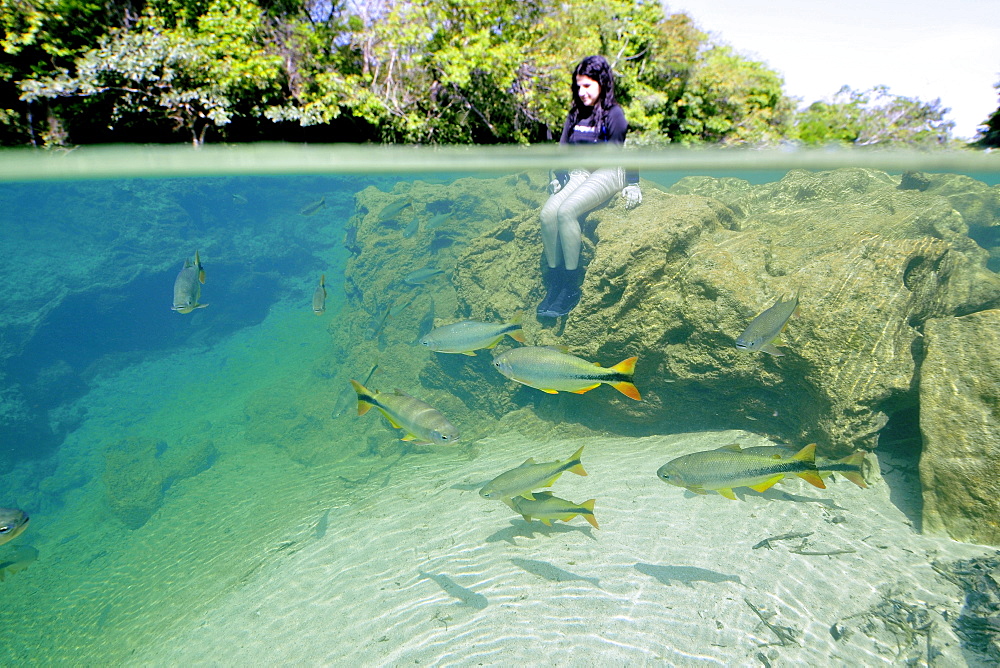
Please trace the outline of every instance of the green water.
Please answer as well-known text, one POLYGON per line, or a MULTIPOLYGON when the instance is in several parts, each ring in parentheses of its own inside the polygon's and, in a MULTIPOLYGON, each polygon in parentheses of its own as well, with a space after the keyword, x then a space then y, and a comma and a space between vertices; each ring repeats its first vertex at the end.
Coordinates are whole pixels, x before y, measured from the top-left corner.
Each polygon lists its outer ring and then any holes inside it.
MULTIPOLYGON (((0 365, 4 426, 0 443, 0 506, 23 508, 32 522, 16 541, 39 549, 38 561, 0 582, 1 664, 119 665, 192 626, 279 559, 293 554, 321 534, 339 507, 363 500, 377 506, 380 481, 411 466, 435 469, 446 480, 451 467, 478 456, 477 443, 498 428, 495 416, 463 412, 465 437, 457 449, 403 445, 375 412, 358 418, 352 401, 344 415, 332 415, 350 377, 363 378, 377 362, 375 387, 420 390, 429 356, 413 346, 432 301, 438 321, 458 320, 456 304, 427 286, 393 294, 392 304, 404 304, 381 331, 376 323, 389 305, 380 295, 357 297, 344 273, 384 261, 375 247, 356 259, 345 245, 358 194, 370 188, 390 194, 475 178, 488 185, 525 172, 544 184, 548 168, 574 165, 581 157, 550 150, 438 150, 261 146, 193 151, 186 148, 78 149, 67 154, 5 152, 0 157, 0 245, 6 258, 0 302, 0 365), (207 270, 201 300, 210 306, 182 316, 169 310, 175 272, 198 250, 207 270), (313 315, 310 300, 320 275, 325 273, 328 293, 325 314, 313 315), (325 205, 310 216, 300 212, 322 197, 325 205)), ((791 169, 821 170, 860 166, 896 174, 906 170, 965 174, 991 186, 1000 183, 999 157, 972 153, 730 152, 630 153, 647 182, 667 188, 684 176, 733 177, 759 184, 779 180, 791 169)), ((446 246, 411 259, 415 268, 429 261, 459 262, 470 240, 490 233, 498 221, 483 220, 453 233, 446 246)), ((541 408, 538 413, 571 434, 586 416, 541 408)), ((435 380, 429 393, 437 406, 459 411, 462 403, 435 380)), ((993 230, 982 229, 983 247, 1000 247, 993 230)), ((488 392, 513 392, 499 378, 488 392)), ((222 647, 208 663, 227 663, 222 647)), ((456 370, 452 359, 440 362, 446 373, 456 370)), ((529 215, 533 201, 512 215, 529 215)), ((0 562, 12 545, 0 545, 0 562)))

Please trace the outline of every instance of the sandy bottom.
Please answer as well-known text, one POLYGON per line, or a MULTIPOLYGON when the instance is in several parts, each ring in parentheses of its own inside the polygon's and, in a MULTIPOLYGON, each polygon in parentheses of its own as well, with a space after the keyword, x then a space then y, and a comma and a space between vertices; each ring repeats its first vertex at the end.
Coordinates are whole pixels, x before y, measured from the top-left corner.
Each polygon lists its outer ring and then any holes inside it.
POLYGON ((872 665, 931 660, 945 666, 976 663, 964 654, 948 620, 961 610, 963 593, 936 573, 930 563, 983 555, 990 550, 918 534, 877 473, 869 490, 837 478, 823 491, 793 479, 761 494, 746 489, 735 502, 714 494, 701 497, 657 480, 655 469, 674 456, 731 443, 762 445, 764 439, 737 431, 632 439, 610 438, 541 443, 516 434, 481 442, 475 459, 407 456, 397 462, 379 460, 349 494, 262 548, 268 560, 196 614, 175 620, 160 637, 150 637, 128 662, 177 665, 206 662, 227 664, 454 665, 496 664, 569 665, 719 664, 724 665, 872 665), (577 502, 596 497, 597 531, 580 518, 550 527, 521 519, 503 504, 478 497, 483 482, 533 456, 539 461, 565 458, 582 444, 588 477, 564 474, 552 488, 557 495, 577 502), (803 535, 755 547, 767 538, 791 533, 803 535))

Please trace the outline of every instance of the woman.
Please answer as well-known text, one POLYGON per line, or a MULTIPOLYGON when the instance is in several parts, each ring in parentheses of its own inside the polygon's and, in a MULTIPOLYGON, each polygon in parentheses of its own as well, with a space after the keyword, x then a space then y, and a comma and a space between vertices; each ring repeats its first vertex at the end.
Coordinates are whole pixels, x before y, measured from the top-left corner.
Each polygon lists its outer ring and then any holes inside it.
MULTIPOLYGON (((567 315, 580 299, 583 270, 578 266, 581 246, 581 216, 607 202, 617 192, 621 191, 628 209, 635 208, 642 200, 637 173, 617 168, 601 168, 592 172, 582 169, 558 172, 550 185, 552 194, 541 210, 541 231, 548 270, 543 277, 547 294, 537 308, 537 316, 554 318, 567 315)), ((571 84, 573 104, 568 114, 559 144, 624 143, 628 127, 622 108, 615 100, 613 75, 610 65, 604 57, 594 54, 583 59, 574 70, 571 84)))

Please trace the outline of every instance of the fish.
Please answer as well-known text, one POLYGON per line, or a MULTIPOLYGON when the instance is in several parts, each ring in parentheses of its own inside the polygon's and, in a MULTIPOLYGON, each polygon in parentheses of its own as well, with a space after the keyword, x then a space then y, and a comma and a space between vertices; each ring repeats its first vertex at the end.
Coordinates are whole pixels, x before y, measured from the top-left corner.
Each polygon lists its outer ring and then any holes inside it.
POLYGON ((325 287, 325 274, 322 274, 319 283, 314 292, 312 300, 312 304, 313 312, 317 315, 322 315, 325 311, 325 304, 327 293, 325 287))
MULTIPOLYGON (((841 459, 833 460, 819 456, 815 457, 815 464, 821 477, 831 477, 835 471, 854 484, 861 488, 868 488, 863 476, 862 469, 866 454, 864 450, 859 450, 841 459)), ((759 455, 767 456, 778 459, 792 455, 797 451, 794 447, 778 446, 756 446, 748 448, 742 448, 742 452, 759 455)))
POLYGON ((511 498, 521 496, 530 500, 534 500, 533 490, 551 486, 565 470, 583 476, 588 476, 581 462, 583 446, 566 460, 541 463, 536 463, 533 458, 528 458, 519 466, 497 476, 483 486, 479 493, 481 497, 491 500, 501 500, 514 509, 511 498))
POLYGON ((546 525, 551 526, 553 520, 568 522, 578 515, 582 516, 595 528, 599 528, 594 513, 595 498, 579 504, 554 496, 548 492, 533 492, 534 499, 528 499, 522 496, 513 497, 510 499, 512 508, 526 520, 537 519, 546 525))
POLYGON ((349 251, 353 255, 360 255, 361 249, 357 242, 357 236, 358 228, 355 226, 350 226, 346 231, 343 243, 344 248, 349 251))
POLYGON ((424 444, 449 444, 459 441, 459 430, 451 424, 443 414, 428 404, 397 389, 391 394, 370 390, 354 380, 350 380, 358 398, 358 416, 364 415, 374 406, 386 417, 392 427, 404 430, 405 434, 401 440, 424 444))
POLYGON ((415 216, 408 225, 407 225, 402 234, 403 238, 412 238, 419 231, 419 227, 420 219, 415 216))
POLYGON ((445 213, 439 213, 431 217, 424 226, 425 231, 431 231, 436 229, 448 221, 453 215, 452 211, 445 213))
POLYGON ((0 581, 4 581, 7 575, 12 575, 25 569, 38 558, 39 552, 35 547, 27 545, 18 545, 9 556, 9 557, 0 563, 0 581))
POLYGON ((197 250, 192 264, 191 260, 185 259, 184 265, 175 280, 174 289, 173 305, 171 309, 183 314, 189 313, 198 308, 205 308, 209 304, 200 304, 201 285, 205 283, 205 272, 197 250))
MULTIPOLYGON (((339 395, 337 400, 331 413, 331 417, 335 419, 340 417, 346 413, 348 408, 355 405, 357 395, 353 388, 349 386, 345 386, 343 392, 339 395)), ((367 385, 373 375, 380 365, 376 364, 371 369, 365 378, 360 384, 367 385)))
POLYGON ((606 383, 633 400, 641 400, 641 396, 632 381, 637 357, 631 357, 611 367, 607 368, 551 347, 526 346, 509 349, 495 358, 492 364, 507 378, 551 394, 564 391, 582 394, 606 383))
POLYGON ((385 206, 380 212, 378 218, 379 222, 385 222, 393 219, 406 208, 412 206, 411 202, 405 199, 400 199, 385 206))
POLYGON ((433 277, 444 273, 442 269, 428 268, 419 269, 406 275, 403 279, 404 283, 415 286, 424 284, 433 277))
POLYGON ((442 326, 434 329, 419 340, 420 344, 435 352, 462 354, 475 357, 475 349, 492 349, 507 335, 521 343, 525 343, 521 325, 521 316, 517 315, 510 323, 499 324, 468 320, 442 326))
POLYGON ((799 300, 801 289, 799 289, 791 300, 785 302, 779 301, 755 317, 743 332, 736 338, 735 347, 742 351, 753 351, 760 350, 774 356, 781 356, 785 355, 776 346, 781 344, 780 335, 792 315, 798 310, 799 300))
POLYGON ((310 216, 316 213, 326 205, 325 195, 318 200, 307 204, 299 210, 299 214, 303 216, 310 216))
POLYGON ((22 533, 29 523, 30 517, 20 509, 4 508, 0 508, 0 545, 12 540, 22 533))
POLYGON ((415 343, 420 343, 421 340, 434 329, 435 313, 435 303, 432 297, 430 299, 430 307, 418 324, 418 333, 415 343))
POLYGON ((814 460, 816 444, 809 444, 790 457, 776 459, 772 457, 751 454, 741 451, 738 446, 692 453, 673 459, 658 469, 657 476, 667 483, 682 487, 698 494, 706 494, 709 489, 735 501, 734 487, 748 487, 759 492, 764 492, 788 474, 793 474, 822 489, 827 488, 818 473, 814 460))
POLYGON ((231 195, 233 204, 241 206, 248 204, 248 201, 246 197, 238 193, 234 193, 231 195))

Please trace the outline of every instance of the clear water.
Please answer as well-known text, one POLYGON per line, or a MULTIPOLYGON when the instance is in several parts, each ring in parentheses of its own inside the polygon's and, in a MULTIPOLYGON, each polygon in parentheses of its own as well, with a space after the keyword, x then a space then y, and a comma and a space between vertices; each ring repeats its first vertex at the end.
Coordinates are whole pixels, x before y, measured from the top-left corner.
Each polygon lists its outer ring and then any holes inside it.
MULTIPOLYGON (((524 173, 544 184, 548 168, 573 165, 564 153, 550 150, 385 150, 380 148, 252 147, 193 151, 184 148, 82 149, 66 154, 0 153, 0 243, 4 259, 0 300, 0 366, 4 423, 0 438, 0 506, 22 508, 33 517, 25 533, 0 549, 0 565, 18 543, 38 548, 38 560, 0 582, 0 663, 102 664, 251 661, 333 663, 502 663, 532 653, 503 653, 502 640, 519 637, 531 604, 471 555, 526 545, 513 562, 521 576, 593 590, 596 578, 573 582, 573 564, 601 559, 601 532, 589 533, 578 555, 568 542, 560 568, 532 547, 532 531, 513 521, 474 494, 484 478, 474 465, 505 430, 493 416, 465 412, 463 443, 452 450, 405 446, 375 413, 358 418, 346 378, 362 379, 378 364, 370 384, 388 391, 397 383, 417 394, 433 361, 413 344, 431 315, 440 323, 461 319, 456 303, 435 295, 435 282, 413 287, 408 300, 351 292, 351 263, 383 263, 396 249, 372 247, 355 260, 344 237, 357 220, 356 195, 372 188, 391 194, 474 178, 491 187, 524 173), (205 265, 204 308, 183 316, 169 310, 174 276, 196 249, 205 265), (322 273, 328 290, 325 314, 313 315, 310 298, 322 273), (291 583, 279 593, 266 587, 284 577, 291 583), (454 514, 427 515, 442 502, 454 514), (395 617, 379 611, 387 605, 406 611, 395 617), (322 198, 325 206, 302 213, 322 198)), ((575 619, 557 639, 538 628, 537 642, 572 648, 574 628, 602 661, 630 663, 754 662, 753 645, 765 652, 773 639, 737 596, 746 631, 733 630, 733 654, 712 640, 718 621, 657 628, 664 607, 643 598, 652 581, 693 592, 706 583, 743 586, 738 577, 684 565, 662 566, 637 553, 635 568, 606 586, 627 613, 600 598, 591 602, 592 619, 575 619), (699 652, 676 649, 685 635, 704 643, 699 652)), ((1000 182, 996 156, 977 154, 725 152, 634 153, 643 178, 666 189, 685 176, 737 177, 756 184, 778 181, 791 169, 823 170, 862 166, 898 174, 904 170, 961 173, 993 186, 1000 182)), ((499 379, 483 392, 505 393, 550 424, 560 421, 563 439, 601 437, 573 407, 555 413, 499 379)), ((502 217, 472 225, 411 260, 416 269, 434 260, 458 261, 475 238, 489 234, 502 217)), ((647 472, 657 494, 630 516, 668 515, 672 504, 701 503, 655 481, 655 467, 647 472)), ((830 560, 810 576, 831 583, 860 577, 830 560)), ((886 475, 887 498, 914 494, 914 480, 886 475)), ((729 540, 707 530, 687 551, 710 552, 729 540)), ((550 548, 571 534, 536 524, 550 548)), ((1000 247, 994 228, 982 228, 976 241, 986 248, 1000 247)), ((803 604, 820 631, 833 621, 803 604)), ((556 663, 589 665, 588 657, 562 654, 556 663)), ((515 464, 531 454, 495 447, 515 464)), ((746 501, 724 508, 728 515, 750 512, 746 501)), ((621 439, 621 463, 637 454, 621 439)), ((454 359, 446 359, 443 374, 460 373, 454 359)), ((698 592, 705 605, 717 600, 715 592, 698 592)), ((436 378, 433 395, 449 401, 436 378)), ((871 661, 893 662, 872 649, 871 661)))

